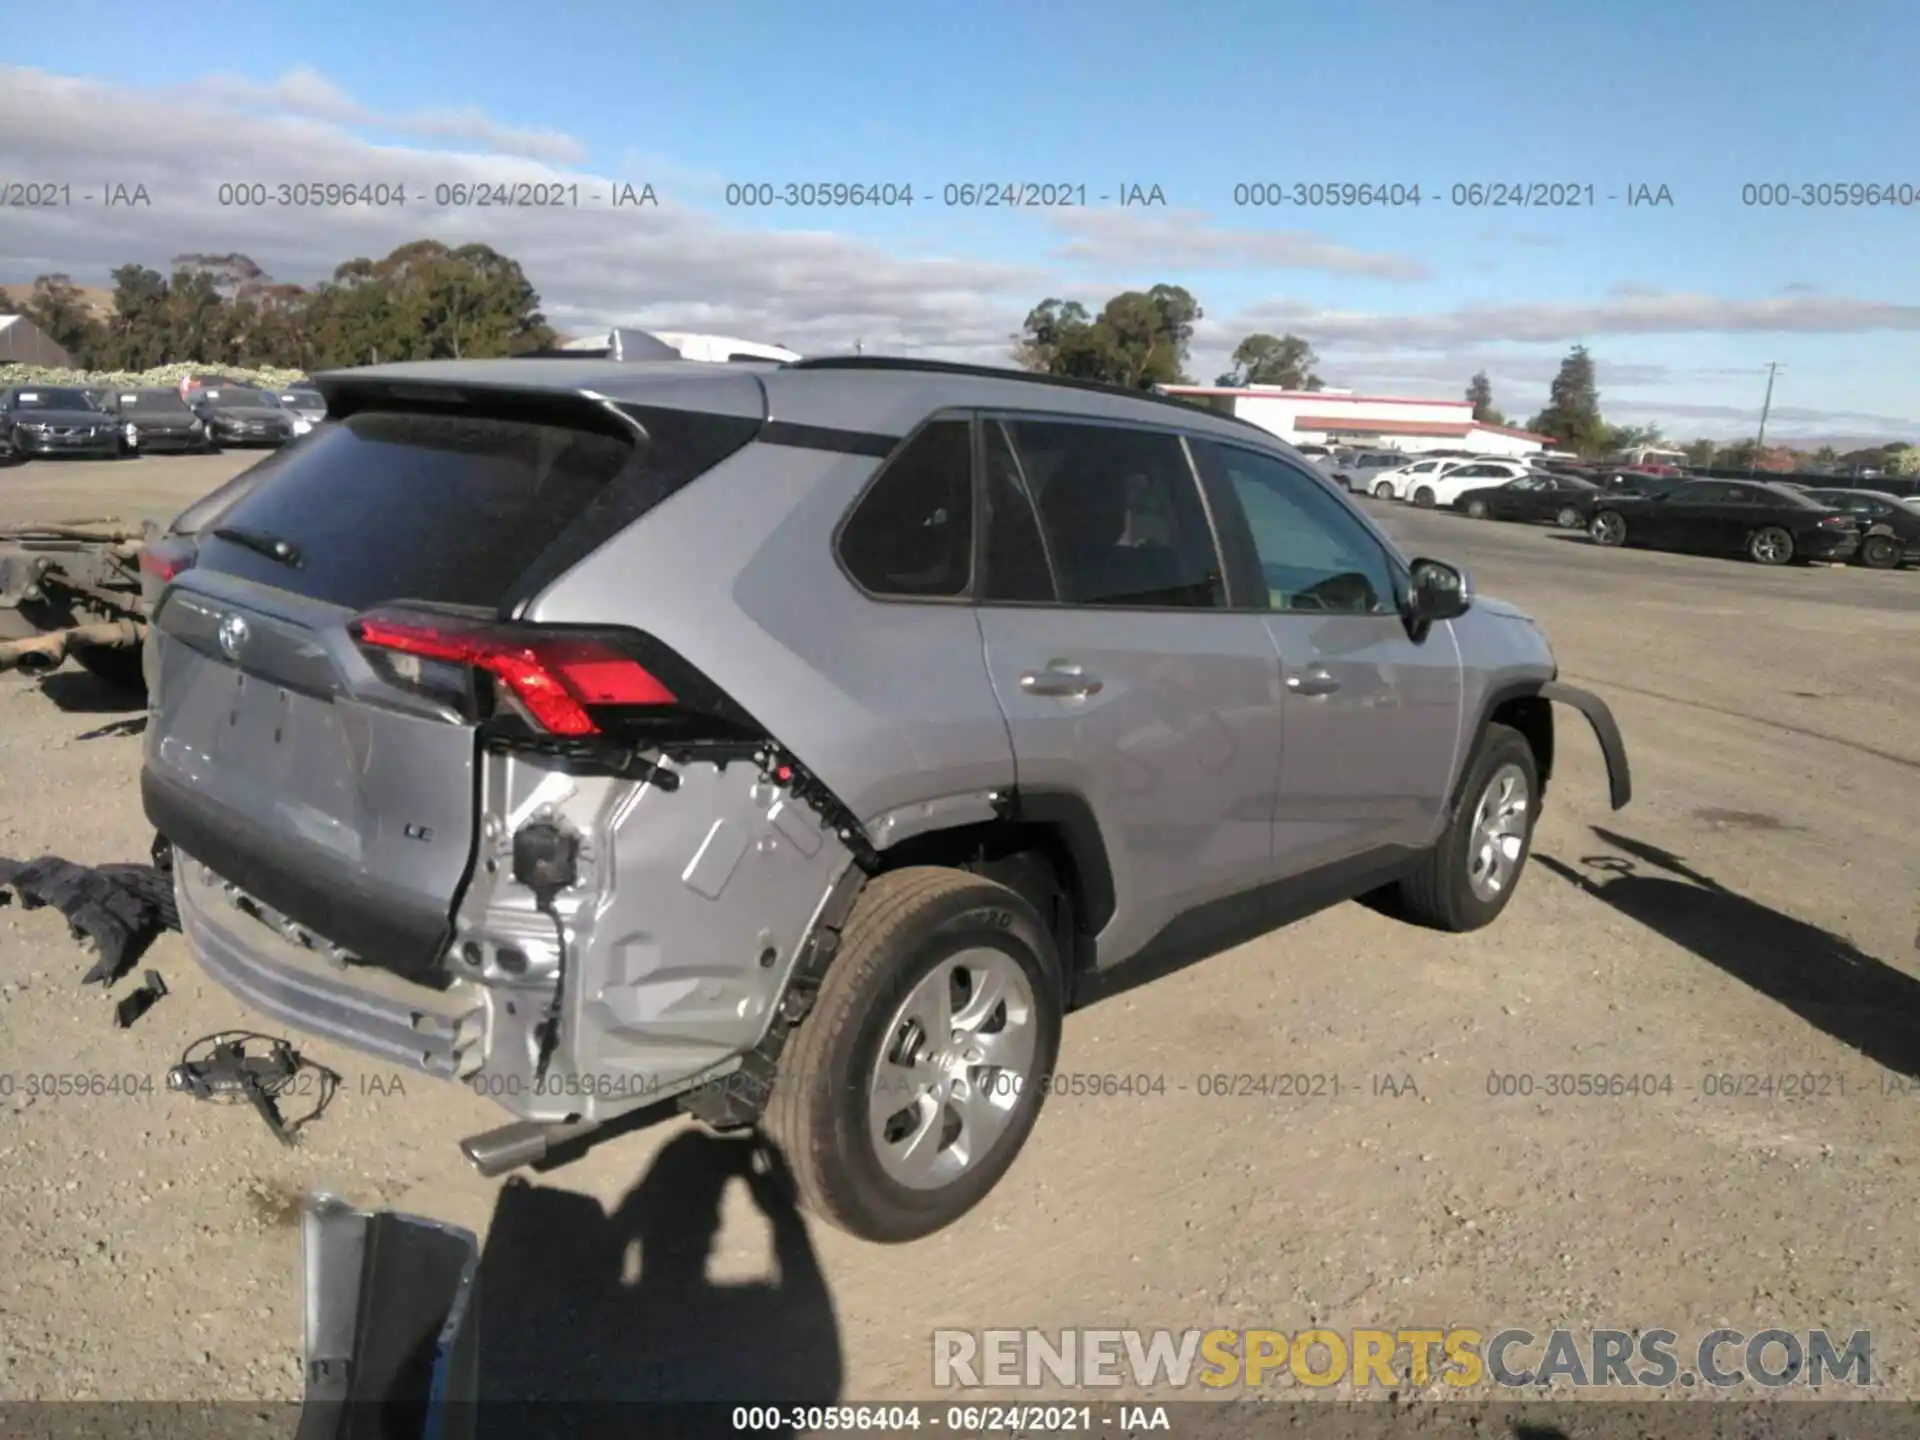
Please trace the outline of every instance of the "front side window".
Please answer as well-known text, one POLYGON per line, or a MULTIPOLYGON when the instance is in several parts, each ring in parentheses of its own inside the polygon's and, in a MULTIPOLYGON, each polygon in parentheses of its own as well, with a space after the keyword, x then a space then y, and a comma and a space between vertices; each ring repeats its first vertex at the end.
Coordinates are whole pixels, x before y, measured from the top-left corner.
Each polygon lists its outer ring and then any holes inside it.
MULTIPOLYGON (((1008 419, 1003 425, 1022 493, 1031 498, 1058 600, 1071 605, 1146 608, 1224 608, 1227 602, 1223 571, 1205 507, 1182 439, 1167 432, 1079 422, 1008 419)), ((997 563, 988 598, 1013 598, 997 563)), ((989 464, 989 485, 995 482, 994 465, 989 464)))
POLYGON ((1273 457, 1225 444, 1214 449, 1247 519, 1272 611, 1385 615, 1399 612, 1395 569, 1384 549, 1340 500, 1309 477, 1273 457))
POLYGON ((901 598, 950 598, 965 595, 972 576, 972 422, 958 418, 931 421, 890 459, 849 515, 837 542, 841 559, 851 577, 872 595, 901 598))

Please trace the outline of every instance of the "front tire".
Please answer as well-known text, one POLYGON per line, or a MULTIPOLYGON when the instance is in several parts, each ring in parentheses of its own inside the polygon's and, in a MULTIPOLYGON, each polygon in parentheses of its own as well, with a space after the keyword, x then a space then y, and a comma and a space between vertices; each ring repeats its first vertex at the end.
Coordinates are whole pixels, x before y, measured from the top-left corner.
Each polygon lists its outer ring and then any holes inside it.
POLYGON ((1485 501, 1476 499, 1469 502, 1465 508, 1469 517, 1477 519, 1486 519, 1488 515, 1488 507, 1485 501))
POLYGON ((1556 524, 1561 528, 1571 530, 1582 528, 1582 519, 1580 510, 1571 506, 1560 508, 1555 517, 1556 524))
POLYGON ((1383 481, 1376 484, 1372 492, 1376 499, 1391 500, 1395 498, 1394 489, 1390 482, 1383 481))
POLYGON ((1589 535, 1595 544, 1614 549, 1623 546, 1627 539, 1627 525, 1624 517, 1615 511, 1604 510, 1595 515, 1589 527, 1589 535))
POLYGON ((1421 486, 1414 494, 1414 503, 1420 508, 1433 508, 1436 498, 1435 493, 1431 487, 1421 486))
POLYGON ((1771 566, 1783 566, 1791 563, 1795 557, 1795 545, 1792 535, 1782 527, 1766 526, 1755 531, 1748 539, 1747 554, 1755 563, 1771 566))
POLYGON ((1399 913, 1414 923, 1454 933, 1468 933, 1488 925, 1504 910, 1517 887, 1528 858, 1541 790, 1534 755, 1525 738, 1516 729, 1496 723, 1487 725, 1468 770, 1461 801, 1437 845, 1422 860, 1418 868, 1398 884, 1399 913))
POLYGON ((785 1050, 762 1125, 788 1156, 803 1202, 820 1217, 855 1236, 884 1244, 911 1241, 950 1225, 974 1207, 1009 1169, 1032 1131, 1058 1053, 1065 986, 1057 951, 1044 921, 1016 891, 983 877, 945 868, 909 867, 870 880, 854 909, 812 1009, 785 1050))

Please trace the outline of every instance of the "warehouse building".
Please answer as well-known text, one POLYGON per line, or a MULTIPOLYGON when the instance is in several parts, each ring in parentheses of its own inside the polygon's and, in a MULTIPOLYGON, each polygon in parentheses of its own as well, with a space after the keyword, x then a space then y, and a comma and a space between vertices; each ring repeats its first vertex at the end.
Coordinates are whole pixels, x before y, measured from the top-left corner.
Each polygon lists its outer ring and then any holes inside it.
POLYGON ((1541 453, 1553 443, 1552 437, 1475 421, 1469 401, 1364 396, 1341 390, 1295 391, 1263 386, 1233 387, 1168 385, 1156 387, 1162 393, 1247 420, 1289 442, 1404 450, 1417 453, 1435 449, 1466 450, 1491 456, 1518 458, 1541 453))

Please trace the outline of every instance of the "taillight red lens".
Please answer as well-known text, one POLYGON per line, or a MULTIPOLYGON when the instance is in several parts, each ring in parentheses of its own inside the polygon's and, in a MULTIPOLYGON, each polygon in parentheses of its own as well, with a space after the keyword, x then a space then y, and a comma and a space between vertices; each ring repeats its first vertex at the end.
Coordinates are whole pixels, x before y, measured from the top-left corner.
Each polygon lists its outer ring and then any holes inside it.
POLYGON ((175 546, 163 541, 143 547, 139 554, 139 567, 142 572, 164 582, 169 582, 182 572, 192 567, 195 557, 192 549, 175 546))
POLYGON ((589 710, 599 706, 670 706, 678 703, 672 691, 640 664, 608 643, 563 632, 542 634, 524 627, 496 627, 390 609, 361 616, 348 627, 356 642, 370 648, 476 668, 500 680, 544 729, 558 736, 583 737, 602 733, 589 710))

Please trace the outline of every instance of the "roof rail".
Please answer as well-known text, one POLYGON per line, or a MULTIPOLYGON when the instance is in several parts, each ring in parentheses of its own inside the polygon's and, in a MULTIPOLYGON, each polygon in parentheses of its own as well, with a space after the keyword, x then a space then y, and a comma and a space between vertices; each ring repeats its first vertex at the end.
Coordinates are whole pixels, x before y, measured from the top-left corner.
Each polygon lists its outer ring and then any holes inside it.
POLYGON ((1112 384, 1008 368, 908 357, 882 356, 825 356, 786 362, 783 369, 818 369, 940 373, 1051 386, 1157 403, 1191 413, 1195 411, 1247 427, 1270 439, 1278 438, 1271 431, 1244 418, 1196 406, 1170 396, 1112 384))

